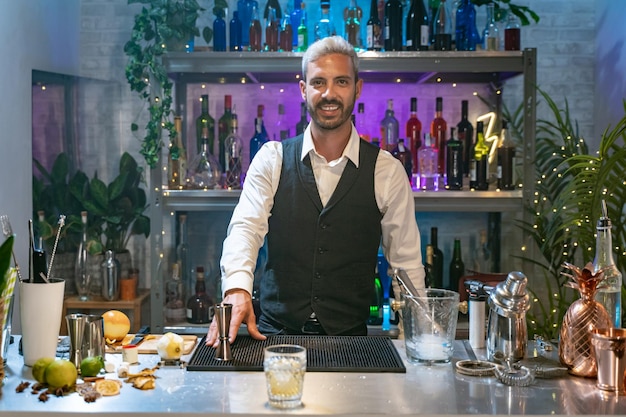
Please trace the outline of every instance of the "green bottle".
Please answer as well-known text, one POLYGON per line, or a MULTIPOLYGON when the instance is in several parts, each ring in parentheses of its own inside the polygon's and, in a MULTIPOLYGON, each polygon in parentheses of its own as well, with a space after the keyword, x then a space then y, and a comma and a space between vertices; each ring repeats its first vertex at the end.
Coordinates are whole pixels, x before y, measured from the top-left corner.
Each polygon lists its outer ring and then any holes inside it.
POLYGON ((208 149, 209 153, 213 155, 214 151, 215 127, 215 122, 209 113, 208 108, 208 104, 209 102, 207 94, 201 96, 201 114, 196 120, 197 146, 197 154, 201 154, 202 140, 203 128, 206 128, 206 132, 208 136, 208 149))
POLYGON ((306 16, 305 5, 302 1, 301 6, 302 15, 300 24, 297 29, 297 41, 298 39, 297 50, 299 52, 304 52, 308 47, 308 32, 306 24, 306 16))
POLYGON ((218 153, 219 163, 223 172, 226 172, 228 168, 228 162, 225 155, 225 142, 231 131, 231 122, 233 117, 232 108, 232 95, 225 95, 224 100, 224 113, 218 121, 218 153))

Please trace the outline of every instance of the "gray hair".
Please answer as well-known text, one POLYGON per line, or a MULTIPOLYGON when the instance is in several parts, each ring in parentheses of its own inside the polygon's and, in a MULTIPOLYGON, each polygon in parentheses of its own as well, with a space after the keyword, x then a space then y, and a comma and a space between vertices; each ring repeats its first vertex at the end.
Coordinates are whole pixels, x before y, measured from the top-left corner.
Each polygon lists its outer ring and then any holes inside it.
POLYGON ((334 54, 341 54, 350 58, 352 62, 354 70, 355 80, 358 80, 359 62, 358 57, 352 45, 342 37, 338 36, 331 36, 316 41, 308 47, 302 58, 302 75, 304 80, 306 80, 306 71, 309 63, 314 62, 327 55, 334 54))

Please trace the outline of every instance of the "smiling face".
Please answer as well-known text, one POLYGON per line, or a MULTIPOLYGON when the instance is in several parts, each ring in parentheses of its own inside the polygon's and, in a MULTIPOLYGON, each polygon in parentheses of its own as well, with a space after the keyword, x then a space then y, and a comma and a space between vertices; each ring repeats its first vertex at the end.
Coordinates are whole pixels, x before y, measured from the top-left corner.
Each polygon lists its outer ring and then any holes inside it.
POLYGON ((316 130, 329 131, 335 130, 345 126, 350 123, 350 117, 353 111, 355 102, 360 96, 362 84, 362 80, 357 80, 351 58, 338 52, 322 56, 314 61, 308 63, 306 70, 306 79, 300 82, 302 96, 306 103, 313 124, 312 128, 316 130))

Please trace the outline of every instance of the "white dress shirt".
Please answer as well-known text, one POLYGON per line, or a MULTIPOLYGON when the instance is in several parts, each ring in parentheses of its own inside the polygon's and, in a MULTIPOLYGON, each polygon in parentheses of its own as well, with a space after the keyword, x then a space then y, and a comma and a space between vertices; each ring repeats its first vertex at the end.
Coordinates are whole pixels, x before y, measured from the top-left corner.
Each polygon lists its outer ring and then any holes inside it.
MULTIPOLYGON (((271 140, 259 150, 250 165, 239 201, 234 210, 223 245, 222 257, 220 262, 223 292, 236 288, 244 289, 252 294, 254 274, 258 254, 268 230, 268 222, 280 178, 282 166, 282 143, 271 140)), ((416 288, 424 288, 425 271, 422 263, 420 237, 416 221, 413 194, 405 171, 401 163, 388 152, 381 149, 376 162, 374 177, 375 200, 382 215, 382 248, 391 268, 405 268, 416 288)), ((349 141, 341 156, 336 160, 328 161, 315 150, 309 127, 304 132, 301 160, 309 154, 321 202, 325 207, 336 187, 349 158, 358 168, 360 139, 354 125, 349 141)))

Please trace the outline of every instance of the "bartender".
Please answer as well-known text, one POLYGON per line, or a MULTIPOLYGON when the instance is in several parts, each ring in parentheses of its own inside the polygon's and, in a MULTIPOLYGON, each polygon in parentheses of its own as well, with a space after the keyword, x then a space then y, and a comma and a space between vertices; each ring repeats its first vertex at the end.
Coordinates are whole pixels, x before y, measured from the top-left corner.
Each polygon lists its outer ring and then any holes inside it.
MULTIPOLYGON (((229 225, 220 263, 222 280, 223 302, 233 304, 229 333, 231 344, 243 322, 252 338, 263 340, 266 334, 366 335, 370 304, 375 292, 374 279, 378 251, 380 244, 391 268, 405 268, 416 288, 423 288, 425 271, 421 260, 420 235, 416 222, 413 194, 403 166, 389 153, 361 139, 350 119, 354 106, 362 91, 363 81, 358 75, 358 58, 352 45, 342 38, 335 36, 316 41, 305 52, 302 62, 303 79, 298 84, 312 121, 303 134, 280 142, 272 141, 265 144, 251 162, 240 198, 229 225), (251 297, 258 254, 266 239, 267 259, 260 282, 260 316, 257 321, 251 297)), ((206 345, 217 347, 219 342, 215 318, 208 331, 206 345)))

